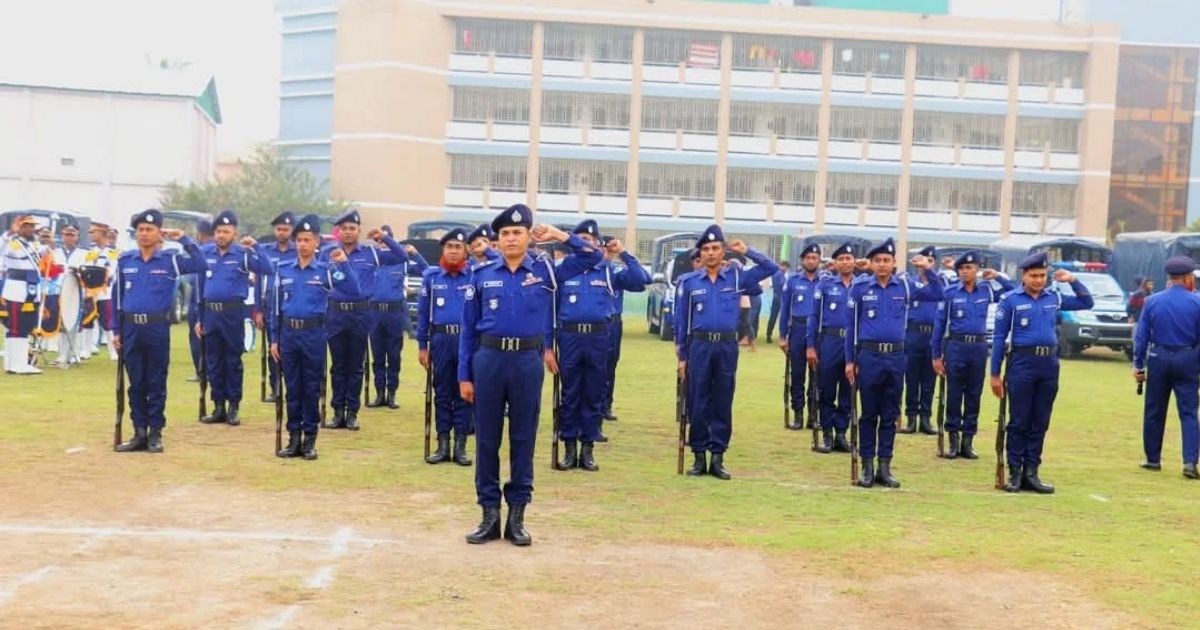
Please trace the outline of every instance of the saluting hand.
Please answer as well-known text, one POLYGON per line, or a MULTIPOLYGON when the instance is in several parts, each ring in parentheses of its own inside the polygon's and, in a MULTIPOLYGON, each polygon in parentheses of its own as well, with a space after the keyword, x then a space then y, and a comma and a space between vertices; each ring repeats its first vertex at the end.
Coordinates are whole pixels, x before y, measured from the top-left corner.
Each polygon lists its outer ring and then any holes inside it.
POLYGON ((569 239, 569 235, 563 231, 549 224, 538 224, 533 227, 531 233, 535 241, 539 243, 544 243, 552 241, 557 241, 561 243, 565 243, 569 239))
POLYGON ((172 241, 178 241, 184 234, 183 230, 175 229, 166 229, 166 228, 161 231, 162 236, 167 240, 172 241))
POLYGON ((944 256, 942 259, 942 267, 949 269, 954 269, 954 258, 950 256, 944 256))
POLYGON ((932 262, 930 258, 922 255, 915 255, 910 261, 913 265, 913 266, 922 271, 928 270, 932 268, 932 262))
POLYGON ((257 246, 257 242, 252 236, 247 235, 242 237, 240 244, 245 247, 250 248, 257 246))
POLYGON ((1075 281, 1075 276, 1070 272, 1065 269, 1057 269, 1054 274, 1054 280, 1063 283, 1070 283, 1075 281))
POLYGON ((346 262, 347 258, 345 251, 339 247, 332 250, 330 256, 330 260, 335 263, 341 263, 346 262))
POLYGON ((748 252, 748 247, 743 240, 734 239, 728 243, 728 249, 739 255, 744 255, 748 252))
POLYGON ((617 255, 623 254, 626 250, 623 244, 619 239, 614 238, 609 241, 607 248, 610 253, 617 255))
POLYGON ((372 228, 367 234, 368 238, 377 242, 381 242, 384 232, 378 228, 372 228))
POLYGON ((998 272, 992 269, 985 269, 981 272, 983 279, 990 281, 994 279, 999 275, 998 272))
POLYGON ((404 249, 407 254, 411 256, 415 256, 418 252, 416 248, 411 244, 405 244, 404 249))

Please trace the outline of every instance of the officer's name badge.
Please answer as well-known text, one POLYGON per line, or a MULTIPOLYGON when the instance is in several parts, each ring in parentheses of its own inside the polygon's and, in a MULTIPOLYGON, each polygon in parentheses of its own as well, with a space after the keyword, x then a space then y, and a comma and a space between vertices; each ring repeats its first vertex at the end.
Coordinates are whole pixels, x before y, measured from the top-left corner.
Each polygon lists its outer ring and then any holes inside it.
POLYGON ((865 302, 874 301, 878 301, 878 295, 872 293, 868 293, 861 296, 861 301, 865 302))
POLYGON ((1018 311, 1028 310, 1032 308, 1032 304, 1019 304, 1015 306, 1015 310, 1018 311))
POLYGON ((483 288, 490 288, 503 287, 504 283, 502 280, 495 280, 491 281, 485 281, 483 284, 483 288))
POLYGON ((153 275, 165 275, 169 274, 169 271, 165 269, 151 269, 150 273, 153 275))
POLYGON ((281 286, 285 286, 293 284, 294 280, 293 278, 288 278, 284 277, 280 281, 281 286))
POLYGON ((594 287, 607 287, 607 282, 602 279, 594 279, 590 281, 590 285, 594 287))
POLYGON ((522 283, 523 287, 539 283, 543 280, 540 276, 536 276, 530 273, 522 283))

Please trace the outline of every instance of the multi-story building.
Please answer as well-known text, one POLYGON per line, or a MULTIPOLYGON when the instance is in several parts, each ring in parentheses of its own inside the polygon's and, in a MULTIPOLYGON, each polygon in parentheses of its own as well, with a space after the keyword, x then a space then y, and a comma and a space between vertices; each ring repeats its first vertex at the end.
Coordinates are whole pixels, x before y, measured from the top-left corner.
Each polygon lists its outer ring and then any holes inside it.
POLYGON ((574 223, 583 212, 632 241, 645 243, 662 232, 698 227, 715 220, 740 233, 773 236, 821 231, 897 237, 909 243, 985 243, 1008 234, 1106 235, 1118 42, 1116 26, 985 20, 958 17, 701 2, 612 0, 594 9, 568 0, 345 0, 338 4, 309 1, 283 7, 285 69, 280 141, 319 173, 328 168, 334 196, 355 201, 370 215, 396 223, 435 217, 481 220, 513 202, 526 202, 555 223, 574 223))

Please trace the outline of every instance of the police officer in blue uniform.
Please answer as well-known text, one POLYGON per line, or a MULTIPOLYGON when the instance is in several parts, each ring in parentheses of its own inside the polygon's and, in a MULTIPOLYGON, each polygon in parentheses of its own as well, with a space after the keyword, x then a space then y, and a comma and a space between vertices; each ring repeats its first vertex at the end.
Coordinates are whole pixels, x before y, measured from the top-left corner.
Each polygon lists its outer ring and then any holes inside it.
POLYGON ((386 246, 386 251, 372 246, 359 247, 361 219, 358 209, 351 209, 336 219, 335 224, 339 229, 339 246, 324 250, 321 255, 321 261, 329 262, 333 251, 340 248, 346 255, 350 264, 355 270, 358 282, 344 283, 334 287, 330 295, 326 320, 326 335, 331 359, 330 372, 332 387, 331 403, 334 410, 334 417, 330 429, 344 428, 354 431, 359 430, 357 414, 359 409, 365 358, 371 325, 370 298, 375 286, 377 272, 381 266, 402 264, 410 260, 403 248, 382 230, 374 229, 367 234, 369 239, 386 246))
POLYGON ((905 341, 909 310, 913 301, 940 301, 943 297, 943 285, 933 269, 933 260, 918 254, 910 262, 923 273, 924 284, 895 275, 896 246, 890 237, 867 253, 872 275, 851 286, 846 305, 851 310, 845 342, 846 363, 845 374, 851 384, 857 384, 861 402, 859 422, 860 433, 859 454, 863 461, 860 479, 855 483, 866 489, 877 483, 893 488, 901 484, 891 473, 890 466, 893 454, 902 382, 907 363, 905 341), (878 454, 878 470, 872 465, 878 454))
MULTIPOLYGON (((775 290, 776 300, 781 302, 781 314, 779 344, 784 353, 791 359, 790 393, 794 422, 788 427, 793 430, 800 430, 806 427, 804 420, 806 372, 804 368, 808 349, 807 324, 809 317, 813 315, 814 292, 821 279, 818 272, 821 264, 821 252, 819 244, 811 243, 801 251, 801 272, 787 276, 783 284, 775 290)), ((818 419, 809 417, 807 426, 811 428, 818 419)))
POLYGON ((509 423, 511 481, 505 484, 503 497, 510 505, 503 536, 517 546, 527 546, 533 541, 524 526, 524 512, 533 495, 533 458, 544 374, 542 362, 552 371, 559 370, 552 349, 553 305, 556 287, 600 262, 603 254, 584 240, 545 224, 532 228, 532 210, 520 203, 501 212, 490 225, 499 237, 499 249, 503 259, 477 267, 464 294, 464 306, 458 368, 460 395, 476 409, 476 493, 484 515, 477 529, 467 536, 468 543, 479 544, 500 538, 500 507, 499 452, 506 409, 509 423), (556 267, 547 254, 530 255, 529 250, 533 240, 542 243, 553 241, 567 244, 574 251, 556 267))
MULTIPOLYGON (((623 322, 624 294, 626 289, 620 286, 614 286, 612 312, 609 321, 609 344, 606 362, 606 380, 604 410, 602 416, 604 421, 616 421, 617 417, 613 411, 613 404, 615 389, 616 366, 620 359, 623 336, 623 322)), ((600 239, 609 261, 617 271, 627 270, 642 276, 642 287, 636 290, 628 289, 632 292, 645 292, 645 286, 650 282, 650 276, 640 264, 636 267, 630 267, 625 257, 633 255, 627 253, 622 246, 618 252, 615 246, 621 242, 615 237, 606 236, 600 239)), ((601 429, 599 441, 603 442, 607 439, 601 429)))
POLYGON ((1134 353, 1134 376, 1138 383, 1146 383, 1143 424, 1143 441, 1145 457, 1142 468, 1155 471, 1161 470, 1161 455, 1164 429, 1171 393, 1175 392, 1177 412, 1180 418, 1183 448, 1184 476, 1190 479, 1200 479, 1196 463, 1200 454, 1200 425, 1197 420, 1200 380, 1200 297, 1195 291, 1195 262, 1187 255, 1168 258, 1164 269, 1169 278, 1167 289, 1147 297, 1137 323, 1134 353))
POLYGON ((815 367, 818 385, 822 442, 815 450, 820 453, 838 452, 850 453, 850 446, 846 439, 851 413, 851 389, 845 373, 845 342, 850 312, 846 301, 851 287, 854 283, 856 261, 852 244, 844 243, 832 252, 834 273, 821 278, 813 292, 812 314, 808 318, 806 328, 806 360, 809 365, 815 367))
POLYGON ((202 253, 196 243, 179 230, 162 230, 163 216, 159 210, 149 209, 135 215, 130 222, 136 231, 137 249, 124 252, 118 259, 114 288, 115 297, 114 348, 121 353, 129 380, 128 391, 131 420, 136 432, 130 440, 115 447, 116 452, 148 451, 155 453, 163 453, 162 432, 165 422, 166 385, 169 365, 170 333, 169 312, 173 304, 178 276, 206 271, 207 267, 202 253), (163 238, 179 241, 187 254, 163 251, 160 245, 163 238))
POLYGON ((468 432, 474 412, 473 407, 461 397, 458 384, 458 355, 465 293, 470 283, 471 274, 466 246, 466 232, 459 227, 445 233, 439 241, 442 248, 442 254, 438 264, 425 270, 418 302, 416 337, 419 345, 419 362, 427 370, 432 370, 437 441, 437 450, 426 459, 427 463, 436 464, 451 460, 462 466, 469 466, 472 462, 466 453, 468 432), (453 457, 450 451, 451 429, 454 434, 453 457))
POLYGON ((1043 252, 1026 257, 1020 264, 1023 286, 1003 296, 996 309, 991 354, 990 383, 993 394, 1009 403, 1009 422, 1007 428, 1007 460, 1010 475, 1005 491, 1016 492, 1025 489, 1044 494, 1054 493, 1054 487, 1041 481, 1039 475, 1043 446, 1058 389, 1059 365, 1057 342, 1057 323, 1059 311, 1091 310, 1095 302, 1084 285, 1065 269, 1056 270, 1054 281, 1070 284, 1075 295, 1064 295, 1047 285, 1047 255, 1043 252), (1001 367, 1006 351, 1006 339, 1010 345, 1010 365, 1004 375, 1007 382, 1001 381, 1001 367))
POLYGON ((489 223, 481 224, 467 236, 467 245, 470 256, 468 263, 471 268, 481 265, 500 257, 493 244, 497 238, 489 223))
POLYGON ((711 225, 702 234, 697 244, 703 269, 677 282, 675 319, 678 370, 688 384, 690 403, 690 445, 694 455, 694 464, 686 473, 690 476, 711 475, 725 481, 731 477, 723 465, 723 457, 728 447, 732 431, 732 407, 738 358, 737 329, 740 297, 780 269, 774 261, 737 240, 729 242, 729 250, 748 258, 757 265, 747 271, 738 265, 724 265, 726 247, 723 233, 719 225, 711 225), (707 460, 707 452, 712 452, 711 465, 707 460))
MULTIPOLYGON (((283 263, 294 261, 297 255, 292 237, 293 225, 297 219, 291 211, 284 211, 271 221, 275 239, 274 245, 263 249, 272 272, 259 280, 260 294, 257 303, 261 305, 263 311, 268 310, 268 303, 274 294, 274 284, 278 269, 283 263)), ((269 394, 264 402, 274 402, 278 394, 275 389, 278 382, 278 371, 276 362, 270 360, 268 364, 269 374, 269 394)), ((273 344, 270 328, 264 320, 270 314, 261 312, 256 324, 267 332, 267 345, 273 344)))
POLYGON ((243 392, 243 367, 242 356, 245 351, 245 302, 250 290, 250 274, 265 275, 271 272, 264 248, 249 236, 243 236, 240 245, 234 242, 237 235, 238 218, 232 210, 223 210, 214 220, 214 243, 203 249, 208 266, 205 278, 200 280, 204 311, 196 334, 205 336, 205 360, 211 396, 214 403, 213 413, 201 419, 204 424, 226 423, 232 426, 240 425, 239 408, 243 392))
MULTIPOLYGON (((203 274, 189 274, 185 280, 189 289, 187 317, 187 322, 190 352, 194 368, 194 374, 188 378, 188 382, 196 382, 200 381, 201 359, 201 347, 200 338, 196 331, 201 320, 200 305, 201 301, 200 278, 203 274)), ((196 240, 202 251, 212 241, 213 231, 212 221, 206 219, 198 219, 195 225, 197 235, 196 240)))
MULTIPOLYGON (((935 380, 931 350, 934 324, 941 301, 914 301, 909 308, 905 346, 906 362, 904 392, 906 424, 898 433, 912 434, 918 431, 918 416, 920 434, 936 435, 938 431, 932 426, 931 417, 935 380)), ((918 251, 918 255, 937 261, 937 255, 935 246, 927 246, 918 251)), ((945 285, 940 276, 935 276, 945 289, 945 285)))
POLYGON ((341 249, 335 249, 329 253, 329 262, 319 261, 317 257, 321 242, 319 216, 309 215, 296 221, 292 233, 295 245, 295 258, 280 263, 268 308, 272 358, 281 364, 286 394, 288 443, 276 456, 284 458, 302 457, 306 460, 317 460, 316 441, 319 430, 320 394, 324 379, 326 341, 324 327, 329 293, 337 287, 358 284, 357 275, 341 249))
POLYGON ((974 250, 962 254, 953 264, 959 280, 946 288, 943 301, 939 303, 932 338, 932 365, 935 373, 947 379, 945 430, 950 434, 946 457, 950 459, 961 457, 972 460, 979 458, 973 448, 973 439, 977 432, 980 404, 988 356, 986 329, 989 307, 1015 286, 1008 278, 990 269, 980 270, 981 255, 974 250), (993 289, 992 280, 1000 285, 1000 292, 993 289))
MULTIPOLYGON (((409 275, 420 275, 430 266, 412 245, 406 245, 405 251, 411 260, 406 262, 380 265, 376 273, 371 305, 373 321, 369 338, 376 398, 366 403, 366 407, 379 407, 386 406, 391 409, 398 409, 396 398, 400 368, 401 353, 409 317, 406 298, 406 280, 409 275)), ((389 237, 394 237, 390 226, 384 225, 380 229, 389 237)))
MULTIPOLYGON (((609 327, 615 306, 615 290, 644 291, 649 279, 637 258, 623 248, 619 240, 612 239, 608 248, 621 254, 625 269, 616 270, 611 263, 603 259, 583 273, 564 281, 557 292, 557 321, 562 380, 562 407, 560 417, 560 435, 566 446, 560 469, 569 470, 577 467, 589 471, 599 470, 594 455, 594 443, 599 440, 606 389, 608 351, 612 344, 609 327)), ((595 220, 585 219, 574 228, 573 233, 594 248, 600 251, 599 228, 595 220)))
POLYGON ((769 345, 773 339, 780 313, 782 309, 781 293, 790 275, 790 264, 785 261, 779 261, 780 270, 771 277, 772 299, 769 315, 766 341, 769 345))

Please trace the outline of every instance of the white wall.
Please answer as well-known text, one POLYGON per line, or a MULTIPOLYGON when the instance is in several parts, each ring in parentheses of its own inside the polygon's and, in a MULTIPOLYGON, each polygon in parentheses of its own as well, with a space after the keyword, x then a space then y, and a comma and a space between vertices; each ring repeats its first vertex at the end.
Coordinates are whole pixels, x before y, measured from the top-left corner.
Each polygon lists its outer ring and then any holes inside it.
POLYGON ((1083 18, 1077 16, 1081 11, 1082 0, 1063 0, 1060 8, 1060 0, 950 0, 949 13, 956 16, 998 19, 1056 21, 1060 20, 1060 10, 1067 21, 1076 21, 1083 18))
POLYGON ((192 183, 208 179, 214 170, 216 126, 189 98, 145 96, 0 87, 0 210, 38 207, 78 212, 109 222, 123 223, 133 212, 156 205, 161 188, 168 182, 192 183), (72 159, 74 164, 64 164, 63 159, 72 159))

